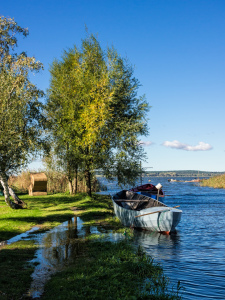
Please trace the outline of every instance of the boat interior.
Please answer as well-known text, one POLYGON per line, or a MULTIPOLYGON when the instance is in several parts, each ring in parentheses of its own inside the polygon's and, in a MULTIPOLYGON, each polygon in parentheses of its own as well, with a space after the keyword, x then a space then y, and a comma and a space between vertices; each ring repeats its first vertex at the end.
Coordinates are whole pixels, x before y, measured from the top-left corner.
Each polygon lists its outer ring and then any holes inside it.
POLYGON ((118 205, 124 208, 131 210, 135 210, 139 211, 147 208, 154 207, 159 207, 163 206, 166 207, 167 205, 150 197, 141 194, 126 190, 123 190, 113 196, 113 199, 117 204, 118 205))

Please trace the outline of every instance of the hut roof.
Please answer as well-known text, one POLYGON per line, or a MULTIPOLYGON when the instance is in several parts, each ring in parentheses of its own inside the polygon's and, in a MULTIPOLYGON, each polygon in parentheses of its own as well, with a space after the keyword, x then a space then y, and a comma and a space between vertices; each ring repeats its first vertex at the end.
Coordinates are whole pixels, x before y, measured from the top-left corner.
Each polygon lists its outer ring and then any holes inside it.
POLYGON ((47 181, 47 175, 46 177, 45 173, 33 173, 31 174, 30 174, 32 182, 32 183, 36 181, 47 181))

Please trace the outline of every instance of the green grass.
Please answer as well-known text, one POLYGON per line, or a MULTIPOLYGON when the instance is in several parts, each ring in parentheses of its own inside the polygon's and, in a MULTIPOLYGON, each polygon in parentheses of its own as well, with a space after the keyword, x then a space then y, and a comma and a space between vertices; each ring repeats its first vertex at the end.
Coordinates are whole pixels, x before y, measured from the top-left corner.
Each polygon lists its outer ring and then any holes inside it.
POLYGON ((0 299, 5 300, 22 299, 28 290, 30 286, 31 282, 31 275, 35 267, 27 262, 32 259, 37 248, 33 241, 20 241, 13 244, 6 246, 2 249, 0 251, 0 299))
POLYGON ((55 194, 57 195, 37 196, 32 196, 24 195, 19 197, 28 204, 26 209, 13 210, 7 206, 2 195, 0 198, 0 241, 3 241, 28 230, 37 225, 39 226, 41 230, 46 230, 56 226, 72 217, 75 214, 79 214, 83 220, 90 224, 101 223, 103 224, 105 219, 108 219, 106 223, 107 226, 111 225, 121 227, 119 221, 112 218, 113 214, 112 206, 110 198, 106 196, 95 195, 91 198, 85 194, 80 194, 73 196, 62 194, 55 194), (99 222, 96 218, 101 220, 99 222))
POLYGON ((211 178, 207 179, 201 181, 201 185, 204 186, 206 186, 216 188, 223 188, 224 190, 225 186, 225 174, 222 175, 216 176, 215 176, 211 178))
POLYGON ((179 299, 176 293, 168 293, 168 282, 166 278, 163 274, 162 268, 154 263, 152 259, 147 256, 140 248, 135 251, 127 241, 122 241, 115 243, 92 239, 84 244, 82 250, 71 265, 64 271, 56 275, 47 283, 45 292, 42 298, 43 300, 74 299, 130 299, 179 299))
MULTIPOLYGON (((34 226, 39 226, 40 230, 48 230, 77 214, 88 225, 98 225, 119 232, 126 232, 126 241, 114 243, 104 241, 98 236, 91 236, 81 241, 75 241, 78 245, 76 255, 69 267, 58 273, 47 283, 43 299, 167 299, 179 299, 178 295, 168 293, 166 279, 161 268, 139 249, 136 254, 129 241, 132 237, 132 231, 123 228, 118 219, 114 217, 111 199, 107 196, 95 195, 91 198, 85 194, 80 194, 73 196, 61 194, 43 196, 32 196, 24 195, 20 197, 27 203, 27 209, 13 210, 6 206, 4 198, 0 196, 0 242, 30 229, 34 226)), ((27 299, 27 292, 31 282, 30 276, 35 266, 28 263, 33 257, 37 247, 33 241, 20 241, 8 246, 3 246, 0 250, 0 274, 4 274, 0 281, 0 300, 9 300, 27 299)))

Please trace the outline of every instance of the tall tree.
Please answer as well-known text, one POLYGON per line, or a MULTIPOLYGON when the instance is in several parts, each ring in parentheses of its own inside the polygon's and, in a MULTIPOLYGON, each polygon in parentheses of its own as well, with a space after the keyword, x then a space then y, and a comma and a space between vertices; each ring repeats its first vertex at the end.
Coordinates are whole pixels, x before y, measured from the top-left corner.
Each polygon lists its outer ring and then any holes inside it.
POLYGON ((103 51, 95 37, 92 34, 82 41, 82 45, 80 50, 76 47, 65 52, 61 60, 54 61, 51 68, 51 80, 48 95, 48 115, 52 125, 53 135, 58 138, 61 144, 69 143, 69 148, 73 150, 82 165, 84 169, 89 194, 91 195, 91 175, 95 168, 102 168, 107 177, 117 176, 119 183, 124 183, 133 181, 138 177, 139 160, 144 158, 144 154, 139 144, 138 136, 147 134, 147 124, 144 118, 145 112, 149 109, 144 97, 137 97, 137 90, 139 86, 139 82, 133 76, 133 69, 125 60, 121 58, 113 48, 103 51))
POLYGON ((0 16, 0 181, 4 189, 5 201, 12 208, 18 208, 21 203, 14 194, 14 199, 17 203, 10 200, 9 189, 7 179, 10 174, 17 171, 28 162, 32 155, 38 152, 44 144, 43 131, 45 120, 43 113, 43 105, 38 99, 45 94, 30 82, 29 75, 30 72, 37 72, 43 68, 43 65, 33 57, 28 57, 25 52, 17 54, 14 50, 17 45, 17 35, 21 34, 26 37, 28 34, 28 30, 19 26, 13 19, 0 16))

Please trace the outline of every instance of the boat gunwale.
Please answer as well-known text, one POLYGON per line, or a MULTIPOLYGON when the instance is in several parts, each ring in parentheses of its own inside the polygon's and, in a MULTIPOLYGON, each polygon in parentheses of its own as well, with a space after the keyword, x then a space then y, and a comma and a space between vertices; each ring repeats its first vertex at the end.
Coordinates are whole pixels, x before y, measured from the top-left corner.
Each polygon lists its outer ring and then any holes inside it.
MULTIPOLYGON (((154 208, 158 210, 161 210, 158 208, 163 208, 167 209, 166 212, 169 209, 170 212, 177 212, 182 213, 182 210, 178 209, 174 207, 171 207, 151 197, 144 195, 142 195, 144 197, 141 199, 114 199, 115 195, 119 194, 117 193, 112 196, 111 197, 112 201, 119 207, 130 212, 133 211, 137 212, 139 215, 141 211, 145 212, 148 210, 152 210, 152 208, 154 212, 154 208), (138 210, 130 208, 129 209, 118 204, 117 201, 121 203, 122 202, 134 202, 132 201, 138 202, 145 201, 146 203, 146 199, 148 201, 152 200, 154 204, 155 203, 160 204, 159 206, 153 206, 145 208, 138 210)), ((122 190, 126 192, 127 191, 131 192, 134 194, 141 195, 135 192, 127 190, 122 190)), ((163 213, 163 210, 162 211, 163 213)))

